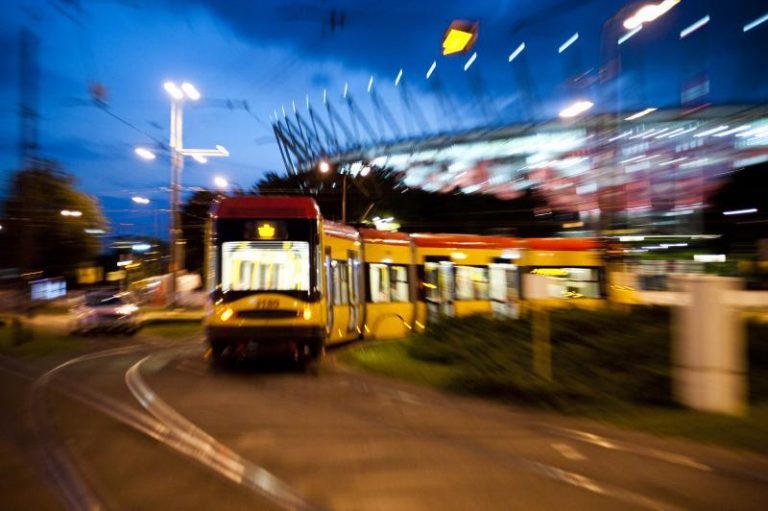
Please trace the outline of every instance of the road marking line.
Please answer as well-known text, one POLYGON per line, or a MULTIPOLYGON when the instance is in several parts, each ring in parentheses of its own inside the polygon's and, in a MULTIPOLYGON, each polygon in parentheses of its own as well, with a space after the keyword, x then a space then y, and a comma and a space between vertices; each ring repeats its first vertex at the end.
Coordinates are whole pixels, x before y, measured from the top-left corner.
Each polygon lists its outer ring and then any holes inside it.
POLYGON ((551 445, 553 449, 554 449, 564 457, 571 460, 577 461, 581 461, 586 459, 586 457, 567 444, 561 443, 552 443, 551 445))
POLYGON ((646 447, 630 445, 610 440, 604 437, 595 434, 567 428, 555 428, 549 427, 550 430, 559 432, 572 439, 609 449, 626 452, 638 455, 652 458, 670 463, 684 466, 703 471, 713 471, 711 467, 690 457, 683 455, 646 447))

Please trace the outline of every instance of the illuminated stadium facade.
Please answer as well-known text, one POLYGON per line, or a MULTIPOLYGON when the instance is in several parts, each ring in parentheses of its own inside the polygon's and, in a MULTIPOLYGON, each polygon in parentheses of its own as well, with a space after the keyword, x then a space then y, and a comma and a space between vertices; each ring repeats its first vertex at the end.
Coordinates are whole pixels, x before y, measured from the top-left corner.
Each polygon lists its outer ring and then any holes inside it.
POLYGON ((288 173, 314 172, 321 161, 326 161, 339 170, 355 176, 367 166, 384 169, 398 174, 406 186, 430 191, 492 194, 500 198, 513 199, 532 189, 547 200, 549 211, 577 213, 586 228, 625 227, 668 224, 678 231, 699 232, 700 213, 708 196, 728 174, 740 168, 768 160, 768 108, 764 106, 725 106, 686 110, 658 110, 633 117, 630 113, 620 116, 603 114, 574 121, 560 120, 534 124, 513 125, 388 142, 361 144, 335 110, 328 105, 324 120, 309 107, 305 116, 298 112, 273 118, 273 127, 288 173), (346 133, 343 144, 336 133, 346 133))

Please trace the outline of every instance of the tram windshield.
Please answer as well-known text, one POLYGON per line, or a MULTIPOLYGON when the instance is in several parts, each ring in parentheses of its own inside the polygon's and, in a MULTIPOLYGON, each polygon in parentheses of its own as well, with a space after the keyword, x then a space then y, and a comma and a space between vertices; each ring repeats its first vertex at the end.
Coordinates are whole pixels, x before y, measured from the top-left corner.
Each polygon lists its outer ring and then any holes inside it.
POLYGON ((304 241, 244 241, 242 242, 226 242, 222 244, 221 288, 223 292, 234 291, 310 291, 310 250, 309 243, 304 241))

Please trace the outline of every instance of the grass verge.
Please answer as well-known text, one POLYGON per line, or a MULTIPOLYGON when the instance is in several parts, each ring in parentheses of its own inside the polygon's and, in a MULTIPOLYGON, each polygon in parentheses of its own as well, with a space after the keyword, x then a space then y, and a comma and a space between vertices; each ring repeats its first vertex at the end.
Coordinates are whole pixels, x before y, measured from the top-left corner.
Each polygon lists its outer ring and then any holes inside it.
POLYGON ((563 412, 660 435, 681 437, 696 441, 768 454, 768 352, 768 332, 765 325, 750 324, 748 330, 751 405, 749 417, 737 418, 682 409, 672 400, 669 350, 669 316, 664 310, 637 310, 632 313, 565 311, 552 315, 553 382, 543 380, 531 371, 531 324, 526 321, 498 320, 477 317, 445 320, 426 333, 403 340, 369 344, 340 353, 338 358, 343 363, 374 373, 430 387, 563 412))
POLYGON ((203 335, 202 324, 198 321, 162 321, 160 322, 153 322, 145 325, 141 332, 143 334, 165 338, 171 340, 178 340, 187 339, 194 336, 203 335))
POLYGON ((49 357, 74 352, 84 349, 89 341, 81 338, 69 336, 44 328, 26 325, 22 334, 18 335, 10 324, 0 328, 0 354, 15 357, 49 357))

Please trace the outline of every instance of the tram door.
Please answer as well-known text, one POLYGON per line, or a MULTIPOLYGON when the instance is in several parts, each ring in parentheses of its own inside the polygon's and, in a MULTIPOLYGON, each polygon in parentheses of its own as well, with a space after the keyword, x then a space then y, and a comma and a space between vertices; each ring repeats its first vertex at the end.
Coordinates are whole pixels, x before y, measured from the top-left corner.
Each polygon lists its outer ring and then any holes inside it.
POLYGON ((362 318, 361 281, 360 274, 361 268, 359 251, 349 250, 348 255, 347 265, 349 289, 349 316, 347 328, 348 332, 352 332, 356 330, 360 333, 360 329, 362 318))
POLYGON ((425 297, 427 305, 427 321, 431 321, 442 315, 453 316, 454 312, 455 287, 454 278, 454 269, 453 264, 449 261, 429 261, 425 263, 425 286, 426 290, 425 297))
POLYGON ((490 275, 490 288, 489 293, 492 304, 492 308, 494 316, 499 316, 515 318, 519 317, 519 274, 517 265, 506 263, 497 263, 489 265, 490 275))

